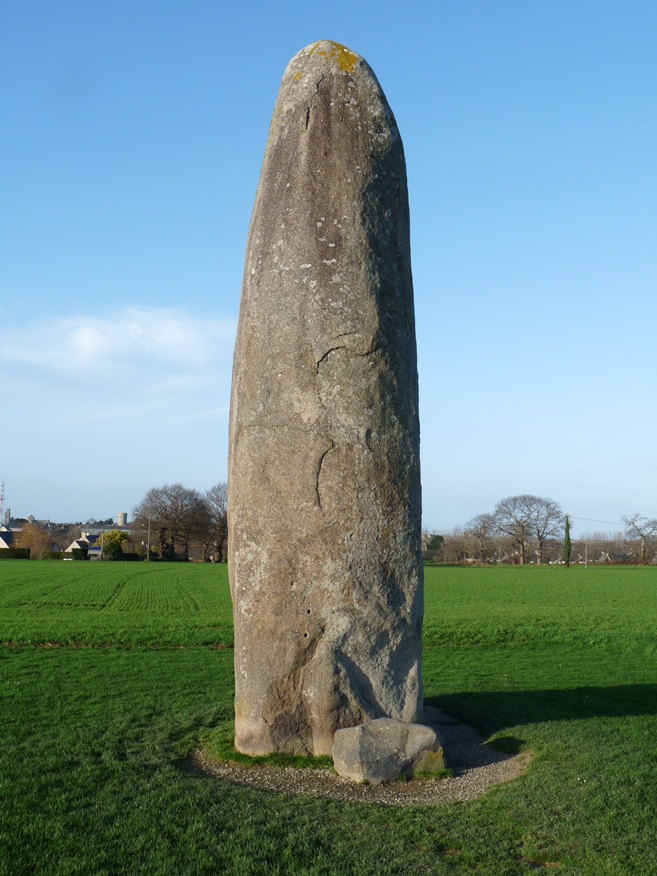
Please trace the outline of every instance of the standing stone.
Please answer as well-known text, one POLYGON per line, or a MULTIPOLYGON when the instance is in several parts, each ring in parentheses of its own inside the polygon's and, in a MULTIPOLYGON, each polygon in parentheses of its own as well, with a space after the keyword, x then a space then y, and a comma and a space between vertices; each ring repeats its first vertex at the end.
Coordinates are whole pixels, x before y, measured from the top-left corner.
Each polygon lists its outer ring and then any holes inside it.
POLYGON ((330 754, 335 730, 385 716, 416 723, 422 716, 421 660, 422 590, 418 392, 406 174, 402 143, 393 114, 371 69, 363 59, 336 43, 318 42, 298 53, 286 69, 275 106, 249 230, 232 383, 228 483, 229 569, 234 610, 236 748, 251 755, 271 753, 330 754))

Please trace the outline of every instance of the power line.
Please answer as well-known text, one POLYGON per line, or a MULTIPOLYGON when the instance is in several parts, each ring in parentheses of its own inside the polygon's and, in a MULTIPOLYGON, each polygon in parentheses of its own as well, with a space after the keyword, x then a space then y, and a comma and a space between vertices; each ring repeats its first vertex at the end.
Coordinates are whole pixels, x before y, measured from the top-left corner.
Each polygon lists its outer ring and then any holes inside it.
POLYGON ((621 522, 617 522, 598 520, 594 519, 577 517, 569 514, 569 518, 573 520, 579 520, 587 522, 592 522, 608 524, 609 525, 622 526, 626 525, 621 522))
MULTIPOLYGON (((592 522, 618 526, 625 526, 624 523, 616 521, 607 521, 595 519, 578 517, 570 514, 567 516, 572 520, 577 520, 587 522, 592 522)), ((428 534, 432 535, 464 534, 465 530, 462 526, 456 526, 450 529, 433 530, 428 534)))

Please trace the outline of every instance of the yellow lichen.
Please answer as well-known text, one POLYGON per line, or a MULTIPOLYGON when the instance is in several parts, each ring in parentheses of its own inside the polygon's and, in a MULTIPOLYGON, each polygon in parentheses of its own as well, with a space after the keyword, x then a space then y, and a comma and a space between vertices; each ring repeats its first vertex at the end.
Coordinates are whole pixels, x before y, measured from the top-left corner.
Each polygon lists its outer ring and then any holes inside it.
POLYGON ((325 41, 320 43, 315 43, 310 49, 309 54, 316 54, 326 58, 334 62, 341 71, 350 74, 354 72, 355 67, 359 60, 359 56, 342 45, 332 41, 325 41))
POLYGON ((292 77, 294 81, 298 81, 302 77, 302 73, 301 71, 297 71, 292 77))

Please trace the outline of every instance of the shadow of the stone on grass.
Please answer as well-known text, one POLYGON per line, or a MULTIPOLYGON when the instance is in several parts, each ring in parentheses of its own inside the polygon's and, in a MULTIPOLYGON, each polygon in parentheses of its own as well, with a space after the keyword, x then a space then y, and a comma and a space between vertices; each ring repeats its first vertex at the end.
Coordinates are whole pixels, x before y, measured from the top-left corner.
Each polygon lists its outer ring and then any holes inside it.
POLYGON ((489 743, 496 751, 513 756, 514 756, 520 753, 525 743, 523 740, 511 735, 507 736, 499 736, 497 737, 489 743))
POLYGON ((465 722, 474 724, 485 734, 489 735, 513 726, 554 721, 575 720, 604 717, 622 717, 657 715, 657 684, 638 684, 607 687, 587 687, 526 691, 462 692, 427 698, 425 703, 441 710, 465 722))
POLYGON ((520 752, 523 745, 523 740, 507 737, 498 746, 497 739, 493 745, 486 743, 485 739, 472 727, 435 706, 431 701, 425 700, 424 723, 435 728, 443 739, 445 751, 445 762, 455 778, 469 771, 501 763, 511 759, 520 752))

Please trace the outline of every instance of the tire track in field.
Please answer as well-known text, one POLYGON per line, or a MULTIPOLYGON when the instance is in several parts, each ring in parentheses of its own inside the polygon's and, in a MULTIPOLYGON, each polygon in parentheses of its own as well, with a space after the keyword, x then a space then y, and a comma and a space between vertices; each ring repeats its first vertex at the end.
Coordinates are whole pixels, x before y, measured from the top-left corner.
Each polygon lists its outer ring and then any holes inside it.
POLYGON ((101 609, 111 609, 128 583, 139 577, 143 574, 143 570, 124 577, 118 581, 115 587, 105 603, 100 606, 101 609))
POLYGON ((124 580, 119 580, 116 584, 113 590, 105 601, 98 606, 98 610, 103 611, 112 607, 112 605, 116 600, 118 596, 124 588, 125 582, 124 580))
POLYGON ((56 605, 61 604, 55 600, 52 600, 51 597, 63 588, 70 586, 70 581, 64 580, 61 583, 52 585, 42 596, 36 596, 28 594, 24 597, 20 597, 13 601, 4 603, 4 607, 9 608, 14 608, 29 605, 45 606, 50 605, 56 605))

